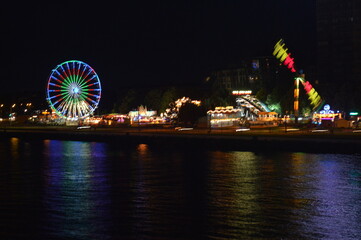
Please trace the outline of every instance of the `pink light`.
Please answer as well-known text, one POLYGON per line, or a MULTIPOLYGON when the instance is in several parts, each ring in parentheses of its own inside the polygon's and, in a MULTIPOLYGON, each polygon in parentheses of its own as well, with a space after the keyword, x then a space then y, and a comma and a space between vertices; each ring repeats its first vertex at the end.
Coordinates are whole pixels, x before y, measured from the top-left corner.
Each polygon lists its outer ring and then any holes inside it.
POLYGON ((312 85, 307 81, 303 83, 304 87, 305 90, 307 94, 310 92, 313 87, 312 86, 312 85))
POLYGON ((284 63, 284 65, 288 67, 291 71, 292 72, 296 72, 295 68, 294 67, 294 58, 291 58, 291 54, 288 54, 288 55, 285 60, 284 63))

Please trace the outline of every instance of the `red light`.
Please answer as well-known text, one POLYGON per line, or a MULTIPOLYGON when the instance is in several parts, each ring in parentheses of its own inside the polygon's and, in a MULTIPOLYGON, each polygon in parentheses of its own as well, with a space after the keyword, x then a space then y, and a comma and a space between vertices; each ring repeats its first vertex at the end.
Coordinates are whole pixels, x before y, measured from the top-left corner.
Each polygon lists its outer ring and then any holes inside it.
POLYGON ((274 51, 273 54, 276 58, 280 60, 280 62, 284 64, 287 68, 291 70, 291 72, 296 72, 295 68, 294 67, 294 60, 295 59, 291 58, 291 54, 288 54, 287 51, 289 49, 285 48, 282 38, 280 41, 278 41, 274 47, 274 51))
POLYGON ((296 70, 294 68, 294 58, 291 58, 291 54, 288 54, 288 55, 285 60, 284 63, 284 65, 288 67, 291 71, 292 72, 296 72, 296 70))
POLYGON ((307 94, 310 92, 313 87, 312 86, 312 85, 307 81, 303 83, 304 87, 305 90, 307 94))

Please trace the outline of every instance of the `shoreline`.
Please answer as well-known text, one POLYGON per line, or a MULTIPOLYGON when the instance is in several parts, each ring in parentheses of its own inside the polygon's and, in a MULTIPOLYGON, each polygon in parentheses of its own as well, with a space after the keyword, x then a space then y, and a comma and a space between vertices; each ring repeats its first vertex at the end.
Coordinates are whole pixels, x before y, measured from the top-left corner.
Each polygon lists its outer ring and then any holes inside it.
POLYGON ((173 129, 107 128, 85 129, 80 130, 74 127, 8 127, 6 128, 0 128, 0 136, 2 139, 15 137, 26 140, 42 139, 99 142, 107 142, 124 145, 137 144, 148 144, 155 147, 180 148, 187 150, 191 150, 195 148, 202 148, 216 150, 239 151, 253 151, 257 152, 268 151, 275 151, 331 153, 361 153, 361 134, 354 134, 347 132, 321 133, 312 133, 304 131, 287 133, 280 131, 274 131, 268 130, 258 131, 240 132, 220 130, 196 129, 192 131, 177 131, 173 129))

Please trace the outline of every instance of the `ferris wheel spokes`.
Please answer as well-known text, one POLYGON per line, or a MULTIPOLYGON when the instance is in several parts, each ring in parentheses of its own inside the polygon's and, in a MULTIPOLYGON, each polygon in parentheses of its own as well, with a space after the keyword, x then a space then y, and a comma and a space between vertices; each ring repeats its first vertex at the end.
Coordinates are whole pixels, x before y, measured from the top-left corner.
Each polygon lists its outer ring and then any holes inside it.
POLYGON ((47 94, 47 99, 52 109, 61 117, 71 119, 80 119, 88 116, 94 112, 101 98, 101 85, 98 77, 93 68, 83 62, 74 60, 65 62, 59 65, 54 69, 53 69, 48 81, 47 94))

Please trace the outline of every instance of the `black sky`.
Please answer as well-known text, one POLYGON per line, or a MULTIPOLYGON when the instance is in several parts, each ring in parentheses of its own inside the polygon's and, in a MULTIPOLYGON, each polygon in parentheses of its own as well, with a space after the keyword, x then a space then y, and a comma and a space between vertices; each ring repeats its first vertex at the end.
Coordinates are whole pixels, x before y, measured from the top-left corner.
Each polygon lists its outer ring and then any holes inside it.
POLYGON ((28 90, 33 91, 45 89, 50 72, 56 65, 68 60, 81 60, 93 67, 100 77, 103 89, 112 90, 126 87, 193 84, 200 81, 210 70, 251 57, 272 55, 273 46, 278 39, 283 38, 295 58, 297 66, 304 68, 314 64, 315 32, 315 0, 278 1, 262 0, 245 1, 241 0, 232 1, 228 0, 210 1, 131 1, 114 4, 98 1, 95 5, 88 1, 28 3, 26 5, 14 2, 0 9, 1 38, 0 43, 1 83, 4 91, 10 92, 28 90))

